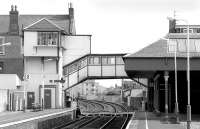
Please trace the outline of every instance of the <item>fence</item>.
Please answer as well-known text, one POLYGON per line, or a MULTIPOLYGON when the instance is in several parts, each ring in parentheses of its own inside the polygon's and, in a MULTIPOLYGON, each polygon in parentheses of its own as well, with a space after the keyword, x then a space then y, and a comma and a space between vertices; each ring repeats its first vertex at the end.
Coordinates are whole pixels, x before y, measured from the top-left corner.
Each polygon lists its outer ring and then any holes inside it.
POLYGON ((0 112, 6 111, 7 110, 8 100, 8 90, 0 89, 0 112))
POLYGON ((23 92, 16 90, 0 89, 0 112, 9 111, 16 111, 23 110, 23 92))

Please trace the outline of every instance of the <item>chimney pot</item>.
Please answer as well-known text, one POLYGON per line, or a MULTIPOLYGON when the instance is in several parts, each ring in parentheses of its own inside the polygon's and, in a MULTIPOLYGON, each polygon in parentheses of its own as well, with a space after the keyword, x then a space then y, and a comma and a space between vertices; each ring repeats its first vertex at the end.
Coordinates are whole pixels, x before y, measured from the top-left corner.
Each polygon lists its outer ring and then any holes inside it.
POLYGON ((11 11, 13 11, 14 6, 12 4, 11 7, 11 11))
POLYGON ((73 8, 73 5, 70 1, 70 8, 73 8))
POLYGON ((17 6, 15 4, 15 11, 17 11, 17 6))

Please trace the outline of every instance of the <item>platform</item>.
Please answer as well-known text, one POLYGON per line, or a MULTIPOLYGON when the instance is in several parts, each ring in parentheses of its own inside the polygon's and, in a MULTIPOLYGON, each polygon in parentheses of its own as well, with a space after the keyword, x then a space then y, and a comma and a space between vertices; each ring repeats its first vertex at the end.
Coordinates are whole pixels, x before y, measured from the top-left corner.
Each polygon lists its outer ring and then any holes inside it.
POLYGON ((21 111, 13 112, 1 112, 0 115, 0 128, 3 128, 15 125, 24 123, 33 121, 41 119, 46 118, 57 115, 69 113, 67 112, 70 112, 74 110, 70 108, 66 108, 64 109, 49 109, 41 111, 34 112, 30 110, 28 110, 25 112, 21 111))
POLYGON ((186 128, 182 125, 184 124, 175 124, 172 122, 168 122, 167 124, 164 120, 163 122, 163 118, 162 114, 161 116, 156 116, 154 113, 150 112, 136 112, 134 117, 132 117, 132 118, 128 124, 126 129, 184 129, 186 128))

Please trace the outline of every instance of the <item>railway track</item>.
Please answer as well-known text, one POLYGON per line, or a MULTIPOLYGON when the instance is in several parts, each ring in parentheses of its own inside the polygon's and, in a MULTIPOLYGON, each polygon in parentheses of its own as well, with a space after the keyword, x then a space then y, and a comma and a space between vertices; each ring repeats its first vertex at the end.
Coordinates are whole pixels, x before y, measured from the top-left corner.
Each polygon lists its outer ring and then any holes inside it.
POLYGON ((89 114, 85 113, 85 116, 82 117, 69 122, 59 126, 53 129, 125 129, 126 126, 128 122, 132 115, 133 114, 129 113, 127 109, 122 105, 114 103, 102 101, 86 100, 80 100, 79 103, 81 105, 85 107, 83 108, 93 108, 93 110, 89 109, 90 112, 88 113, 89 114), (108 107, 110 108, 108 111, 108 107))

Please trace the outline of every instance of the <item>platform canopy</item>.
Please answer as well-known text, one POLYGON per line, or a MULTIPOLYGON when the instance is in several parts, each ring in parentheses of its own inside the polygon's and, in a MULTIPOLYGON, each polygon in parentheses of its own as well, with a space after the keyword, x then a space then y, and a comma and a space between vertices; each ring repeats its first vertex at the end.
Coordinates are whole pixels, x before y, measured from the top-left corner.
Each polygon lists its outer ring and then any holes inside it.
MULTIPOLYGON (((186 34, 179 34, 175 33, 173 34, 169 34, 163 38, 155 42, 133 54, 129 54, 123 57, 125 64, 125 70, 127 73, 129 77, 152 77, 154 76, 156 72, 163 71, 174 71, 174 61, 176 46, 174 45, 177 45, 177 70, 180 71, 186 71, 187 65, 187 52, 186 54, 187 47, 187 43, 186 34)), ((200 34, 190 34, 190 65, 191 71, 200 71, 200 34)))

